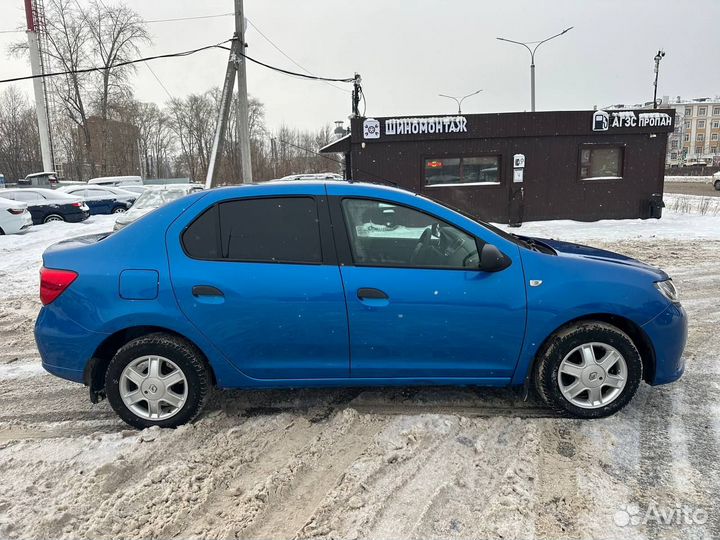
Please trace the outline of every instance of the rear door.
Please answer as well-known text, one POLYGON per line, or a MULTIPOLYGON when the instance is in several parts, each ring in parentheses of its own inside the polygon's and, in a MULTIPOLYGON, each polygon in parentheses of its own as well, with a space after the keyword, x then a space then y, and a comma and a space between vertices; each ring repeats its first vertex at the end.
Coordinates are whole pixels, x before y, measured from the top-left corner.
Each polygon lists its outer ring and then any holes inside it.
MULTIPOLYGON (((391 201, 354 196, 331 198, 334 228, 345 226, 346 239, 336 237, 339 246, 345 241, 349 246, 349 260, 341 267, 347 299, 351 348, 351 377, 356 378, 406 378, 410 379, 481 378, 487 383, 506 384, 513 374, 521 348, 525 329, 526 303, 523 272, 517 247, 510 243, 498 245, 514 260, 511 266, 500 272, 491 273, 480 270, 478 252, 488 240, 503 242, 486 232, 485 239, 431 213, 391 201)), ((330 194, 352 192, 352 187, 328 186, 330 194)))
MULTIPOLYGON (((346 310, 341 278, 327 221, 322 216, 327 213, 324 186, 309 186, 306 193, 276 195, 271 188, 267 196, 224 200, 227 192, 215 192, 201 199, 202 207, 179 220, 169 230, 167 238, 173 288, 182 311, 244 375, 257 379, 310 379, 343 378, 349 376, 349 351, 346 310)), ((253 188, 255 193, 263 193, 263 189, 253 188)))
POLYGON ((114 195, 102 188, 86 188, 83 193, 77 193, 78 195, 82 195, 89 209, 91 214, 107 214, 111 213, 114 195))

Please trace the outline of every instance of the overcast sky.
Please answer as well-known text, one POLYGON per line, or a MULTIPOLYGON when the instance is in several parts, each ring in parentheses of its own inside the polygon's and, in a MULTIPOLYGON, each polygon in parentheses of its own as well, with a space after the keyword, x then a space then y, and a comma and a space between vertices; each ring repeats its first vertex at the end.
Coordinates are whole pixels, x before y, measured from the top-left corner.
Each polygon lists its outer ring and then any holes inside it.
MULTIPOLYGON (((434 0, 245 0, 246 17, 293 59, 316 74, 331 77, 351 77, 355 71, 362 75, 368 116, 377 116, 454 113, 455 104, 437 94, 463 95, 482 88, 484 92, 465 101, 464 112, 473 113, 529 110, 529 53, 520 46, 496 41, 496 35, 524 42, 542 39, 573 25, 573 31, 540 47, 536 57, 537 110, 589 109, 596 105, 643 102, 652 99, 653 57, 660 46, 668 52, 661 66, 659 95, 700 97, 720 95, 720 72, 718 68, 720 0, 596 0, 434 0)), ((265 103, 268 126, 283 124, 313 129, 338 119, 346 119, 350 111, 350 94, 323 83, 299 80, 250 64, 248 68, 248 92, 265 103)), ((181 97, 222 83, 228 53, 217 49, 181 59, 156 60, 151 66, 173 96, 181 97)), ((195 48, 232 37, 233 17, 148 24, 155 42, 142 52, 146 56, 195 48)), ((127 0, 127 4, 148 20, 164 18, 220 14, 232 11, 233 0, 127 0)), ((247 34, 248 54, 269 63, 293 70, 298 70, 250 25, 247 34)), ((137 99, 164 103, 168 96, 146 67, 140 65, 133 81, 137 99)), ((7 45, 25 35, 0 32, 0 78, 30 74, 29 63, 7 57, 7 45)), ((24 27, 23 0, 3 0, 0 4, 0 31, 24 27)), ((30 83, 21 85, 30 93, 30 83)))

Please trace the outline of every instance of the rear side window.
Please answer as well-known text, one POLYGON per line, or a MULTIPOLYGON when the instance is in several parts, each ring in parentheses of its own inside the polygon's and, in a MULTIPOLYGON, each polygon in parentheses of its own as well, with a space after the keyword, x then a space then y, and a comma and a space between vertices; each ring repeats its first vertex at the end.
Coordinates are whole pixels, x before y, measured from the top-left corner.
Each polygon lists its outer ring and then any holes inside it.
POLYGON ((238 200, 221 203, 207 210, 183 234, 183 244, 189 256, 200 259, 288 263, 320 263, 322 259, 321 243, 316 201, 309 197, 286 197, 238 200))
POLYGON ((197 259, 207 259, 214 260, 220 258, 219 241, 219 233, 218 210, 216 205, 206 211, 191 224, 182 235, 182 240, 185 250, 190 257, 197 259))

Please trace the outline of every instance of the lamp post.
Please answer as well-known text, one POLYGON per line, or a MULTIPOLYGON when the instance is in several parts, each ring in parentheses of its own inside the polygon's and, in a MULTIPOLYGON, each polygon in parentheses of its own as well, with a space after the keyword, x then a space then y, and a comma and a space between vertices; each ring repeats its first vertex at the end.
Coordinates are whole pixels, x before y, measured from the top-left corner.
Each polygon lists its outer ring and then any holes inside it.
POLYGON ((462 114, 461 109, 462 102, 467 98, 478 94, 484 90, 481 89, 461 97, 457 97, 443 94, 439 94, 439 97, 443 97, 455 100, 458 106, 458 115, 462 114))
POLYGON ((575 27, 570 27, 557 34, 540 41, 526 42, 520 42, 501 37, 497 37, 498 40, 516 44, 523 46, 531 53, 531 64, 530 68, 531 74, 531 111, 535 113, 535 53, 540 45, 563 35, 575 27), (532 44, 534 47, 530 48, 532 44))
POLYGON ((659 68, 660 62, 666 53, 661 48, 657 53, 654 58, 655 64, 654 71, 655 75, 654 82, 653 108, 656 109, 658 108, 657 97, 657 89, 659 72, 659 68))

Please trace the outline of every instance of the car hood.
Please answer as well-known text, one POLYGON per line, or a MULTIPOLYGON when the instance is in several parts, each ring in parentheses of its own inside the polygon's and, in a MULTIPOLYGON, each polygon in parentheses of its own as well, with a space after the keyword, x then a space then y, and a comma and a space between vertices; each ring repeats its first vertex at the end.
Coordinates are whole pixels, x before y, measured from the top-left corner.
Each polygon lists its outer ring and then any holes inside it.
POLYGON ((622 265, 629 267, 640 269, 653 274, 660 280, 664 280, 670 277, 662 270, 627 256, 606 250, 579 244, 550 239, 538 238, 531 239, 548 246, 557 252, 558 256, 574 257, 597 261, 622 265))

